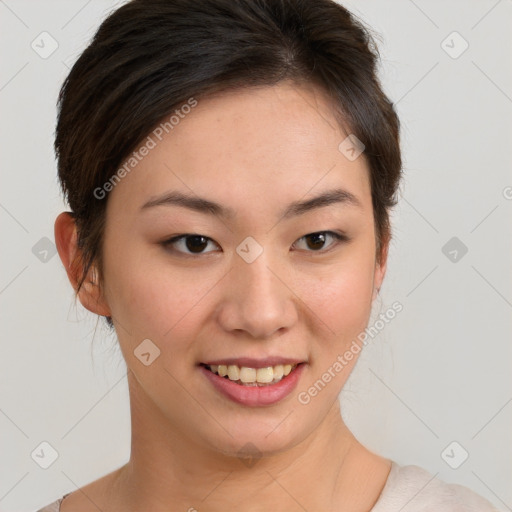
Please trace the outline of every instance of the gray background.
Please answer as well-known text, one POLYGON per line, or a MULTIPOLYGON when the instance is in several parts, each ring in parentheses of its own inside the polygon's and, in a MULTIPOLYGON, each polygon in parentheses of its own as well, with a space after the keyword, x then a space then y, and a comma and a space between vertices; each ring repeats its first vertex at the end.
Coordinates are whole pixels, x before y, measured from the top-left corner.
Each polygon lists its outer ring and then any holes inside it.
MULTIPOLYGON (((367 346, 341 396, 344 418, 359 440, 371 449, 402 464, 416 464, 447 481, 466 485, 493 502, 501 510, 512 510, 512 442, 511 316, 512 122, 512 1, 353 0, 342 2, 380 34, 383 86, 397 107, 401 119, 405 175, 400 202, 393 215, 394 231, 386 280, 374 310, 374 318, 398 299, 404 308, 367 346)), ((2 54, 0 86, 2 173, 0 212, 2 239, 0 290, 1 323, 0 394, 0 511, 31 511, 123 465, 129 459, 130 431, 126 367, 111 335, 79 302, 74 306, 72 289, 53 244, 53 225, 56 215, 66 209, 59 192, 52 146, 56 115, 55 102, 62 81, 107 12, 121 2, 0 0, 0 31, 2 54), (30 455, 45 440, 58 451, 58 458, 47 470, 40 467, 30 455)))

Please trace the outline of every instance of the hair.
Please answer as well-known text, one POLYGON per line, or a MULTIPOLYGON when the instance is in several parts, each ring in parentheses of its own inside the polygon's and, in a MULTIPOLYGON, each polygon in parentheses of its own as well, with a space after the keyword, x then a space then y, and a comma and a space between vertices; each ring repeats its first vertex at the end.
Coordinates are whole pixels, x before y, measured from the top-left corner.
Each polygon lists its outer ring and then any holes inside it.
MULTIPOLYGON (((62 85, 57 102, 58 112, 54 146, 58 164, 58 176, 65 199, 68 203, 77 228, 78 266, 79 271, 75 299, 91 267, 95 270, 100 288, 104 285, 102 250, 107 199, 99 199, 94 191, 108 182, 131 153, 164 118, 190 99, 255 86, 273 86, 286 79, 298 84, 313 84, 327 93, 342 128, 346 126, 364 145, 364 155, 369 169, 378 262, 381 257, 381 246, 391 238, 389 211, 395 204, 402 168, 399 134, 399 120, 392 104, 383 91, 377 75, 379 52, 369 31, 354 15, 332 0, 132 0, 108 15, 72 68, 62 85)), ((107 324, 113 329, 112 317, 106 316, 107 324)))

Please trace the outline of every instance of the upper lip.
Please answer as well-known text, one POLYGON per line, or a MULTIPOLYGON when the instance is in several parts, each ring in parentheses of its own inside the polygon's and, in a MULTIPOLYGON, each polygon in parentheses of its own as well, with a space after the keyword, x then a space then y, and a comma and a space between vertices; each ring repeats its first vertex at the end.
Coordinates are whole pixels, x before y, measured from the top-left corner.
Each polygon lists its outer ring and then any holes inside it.
POLYGON ((284 365, 288 364, 293 365, 301 363, 306 361, 299 359, 282 357, 278 356, 272 356, 260 359, 247 357, 233 358, 225 358, 207 361, 201 363, 208 366, 215 365, 235 365, 239 367, 262 368, 280 365, 284 365))

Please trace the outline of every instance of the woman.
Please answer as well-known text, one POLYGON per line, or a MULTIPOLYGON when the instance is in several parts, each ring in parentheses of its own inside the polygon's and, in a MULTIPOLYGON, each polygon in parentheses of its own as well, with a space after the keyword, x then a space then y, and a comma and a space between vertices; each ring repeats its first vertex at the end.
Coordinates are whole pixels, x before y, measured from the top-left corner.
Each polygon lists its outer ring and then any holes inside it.
POLYGON ((81 304, 114 327, 128 368, 132 429, 131 457, 126 465, 43 508, 44 512, 204 510, 300 511, 494 510, 490 503, 462 486, 446 484, 416 466, 401 466, 364 448, 343 423, 338 396, 358 358, 360 340, 384 277, 391 233, 388 213, 395 204, 401 172, 398 119, 376 76, 377 51, 368 32, 343 7, 329 0, 133 0, 108 16, 69 74, 61 91, 55 144, 61 185, 72 212, 62 212, 54 224, 58 252, 81 304))

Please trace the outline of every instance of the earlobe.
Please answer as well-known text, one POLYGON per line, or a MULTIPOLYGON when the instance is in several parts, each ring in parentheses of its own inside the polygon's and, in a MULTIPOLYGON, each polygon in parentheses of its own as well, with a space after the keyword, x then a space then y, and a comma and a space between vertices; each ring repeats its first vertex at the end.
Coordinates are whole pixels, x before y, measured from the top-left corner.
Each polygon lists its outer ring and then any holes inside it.
MULTIPOLYGON (((64 266, 69 280, 76 292, 82 269, 82 264, 79 250, 77 244, 77 233, 75 221, 69 212, 63 212, 57 216, 54 227, 55 242, 59 255, 64 266)), ((111 316, 111 313, 105 301, 98 282, 97 272, 95 268, 91 267, 78 293, 81 304, 90 311, 101 316, 111 316)))

